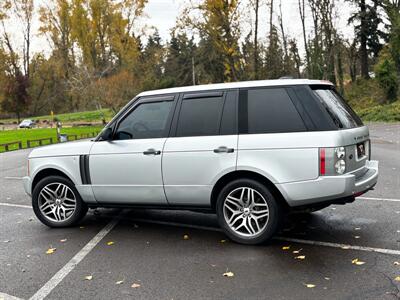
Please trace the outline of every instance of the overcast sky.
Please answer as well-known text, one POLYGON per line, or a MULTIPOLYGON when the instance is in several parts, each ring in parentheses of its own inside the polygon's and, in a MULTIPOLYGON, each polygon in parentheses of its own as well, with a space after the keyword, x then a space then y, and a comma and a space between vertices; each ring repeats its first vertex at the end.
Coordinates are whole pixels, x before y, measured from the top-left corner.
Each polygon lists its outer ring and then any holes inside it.
MULTIPOLYGON (((143 25, 149 28, 153 26, 158 29, 164 42, 168 41, 170 34, 170 30, 175 24, 180 12, 185 4, 187 0, 149 0, 145 10, 147 17, 142 19, 143 25)), ((298 0, 275 0, 274 3, 275 7, 274 11, 278 11, 279 2, 281 1, 282 5, 283 17, 286 30, 286 34, 290 37, 297 37, 300 49, 303 49, 301 26, 298 10, 298 0)), ((337 25, 342 35, 346 38, 353 36, 353 30, 352 26, 347 26, 347 20, 350 15, 350 5, 343 0, 338 0, 340 4, 336 7, 338 18, 337 25)), ((41 51, 48 52, 49 48, 47 41, 36 33, 39 26, 37 19, 33 27, 35 35, 32 42, 32 48, 33 52, 37 52, 41 51)), ((268 21, 268 11, 266 5, 260 7, 260 31, 259 35, 261 40, 265 39, 267 35, 268 21)), ((11 21, 10 27, 13 31, 13 38, 16 40, 22 40, 19 24, 18 25, 15 19, 11 21)), ((250 28, 252 21, 252 16, 247 15, 242 19, 246 20, 242 26, 246 34, 250 28)), ((310 18, 306 21, 308 24, 308 30, 311 30, 312 22, 310 18)), ((36 0, 37 6, 50 0, 36 0)), ((243 4, 250 0, 241 0, 243 4)), ((277 25, 277 16, 275 16, 276 22, 277 25)))

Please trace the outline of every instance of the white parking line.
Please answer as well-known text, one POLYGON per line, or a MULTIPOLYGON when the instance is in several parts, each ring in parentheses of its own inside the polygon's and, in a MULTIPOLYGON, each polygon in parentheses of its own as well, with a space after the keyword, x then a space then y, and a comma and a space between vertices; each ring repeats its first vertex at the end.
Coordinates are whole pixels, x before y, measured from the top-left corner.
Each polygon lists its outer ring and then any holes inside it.
POLYGON ((357 199, 364 200, 382 201, 383 201, 400 202, 400 199, 388 198, 382 198, 366 197, 357 197, 357 199))
POLYGON ((32 209, 32 207, 28 205, 24 205, 9 203, 0 202, 0 206, 15 207, 23 208, 27 208, 32 209))
MULTIPOLYGON (((354 250, 386 254, 395 255, 400 255, 400 250, 396 250, 390 249, 369 247, 353 245, 336 243, 317 241, 301 239, 290 238, 284 237, 274 237, 274 240, 304 244, 318 246, 320 246, 350 250, 354 250)), ((152 224, 167 225, 177 227, 193 228, 194 229, 207 230, 219 232, 222 232, 222 229, 213 227, 192 225, 173 222, 157 221, 144 219, 140 219, 134 218, 136 219, 130 219, 133 221, 152 224)))
POLYGON ((394 255, 400 255, 400 250, 387 249, 383 248, 379 248, 360 246, 345 244, 326 242, 317 241, 300 239, 292 238, 280 237, 276 237, 273 239, 282 241, 298 243, 317 246, 321 246, 335 248, 339 248, 349 250, 347 249, 378 253, 394 255))
POLYGON ((21 300, 21 298, 16 297, 9 295, 5 293, 0 292, 0 300, 21 300))
POLYGON ((24 178, 22 177, 8 176, 4 177, 6 179, 17 180, 21 180, 24 178))
POLYGON ((29 299, 32 300, 36 300, 43 299, 50 294, 51 291, 72 271, 91 251, 116 225, 120 219, 117 217, 111 221, 94 237, 61 269, 42 287, 29 299))

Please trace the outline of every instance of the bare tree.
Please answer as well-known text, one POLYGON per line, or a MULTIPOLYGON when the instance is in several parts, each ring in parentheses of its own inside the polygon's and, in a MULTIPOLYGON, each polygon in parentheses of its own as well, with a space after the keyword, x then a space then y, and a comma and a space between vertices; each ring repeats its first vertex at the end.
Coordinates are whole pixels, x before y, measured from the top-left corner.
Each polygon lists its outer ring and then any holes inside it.
POLYGON ((310 76, 310 69, 309 71, 310 65, 310 56, 309 49, 307 41, 306 31, 305 24, 305 0, 298 0, 298 2, 300 17, 302 25, 302 29, 304 46, 306 54, 307 68, 307 75, 310 76))

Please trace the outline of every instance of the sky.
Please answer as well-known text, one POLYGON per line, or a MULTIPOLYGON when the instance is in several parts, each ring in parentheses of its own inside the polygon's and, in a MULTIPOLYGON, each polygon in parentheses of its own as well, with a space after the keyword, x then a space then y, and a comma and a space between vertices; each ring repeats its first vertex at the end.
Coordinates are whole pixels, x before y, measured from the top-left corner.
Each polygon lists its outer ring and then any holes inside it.
MULTIPOLYGON (((171 28, 176 24, 176 21, 185 4, 187 4, 187 0, 149 0, 145 10, 146 17, 142 19, 142 25, 145 25, 148 33, 152 33, 151 27, 153 26, 157 28, 164 43, 169 40, 171 28)), ((275 7, 274 11, 278 11, 279 2, 283 3, 282 4, 283 19, 286 33, 289 37, 296 37, 301 51, 303 50, 301 23, 298 11, 298 0, 274 0, 275 7)), ((337 5, 338 25, 339 30, 345 38, 351 38, 353 35, 353 30, 351 26, 347 26, 347 21, 351 12, 351 8, 345 0, 338 0, 340 5, 337 5)), ((40 25, 37 20, 33 25, 33 29, 34 35, 32 43, 32 52, 40 52, 49 53, 50 49, 46 40, 43 36, 38 36, 37 31, 40 25)), ((266 4, 260 7, 260 14, 259 35, 261 41, 265 41, 267 36, 269 14, 266 4)), ((20 31, 20 27, 16 20, 12 19, 9 25, 12 30, 12 36, 17 41, 22 40, 22 36, 20 31)), ((250 30, 252 22, 252 16, 246 14, 243 19, 246 20, 242 26, 246 34, 250 30)), ((309 13, 309 17, 306 21, 308 30, 311 31, 312 21, 309 13)), ((48 0, 36 0, 37 5, 45 4, 48 0)), ((277 16, 275 13, 275 23, 277 26, 277 16)), ((239 0, 245 3, 250 0, 239 0)), ((260 0, 265 3, 266 1, 260 0)))

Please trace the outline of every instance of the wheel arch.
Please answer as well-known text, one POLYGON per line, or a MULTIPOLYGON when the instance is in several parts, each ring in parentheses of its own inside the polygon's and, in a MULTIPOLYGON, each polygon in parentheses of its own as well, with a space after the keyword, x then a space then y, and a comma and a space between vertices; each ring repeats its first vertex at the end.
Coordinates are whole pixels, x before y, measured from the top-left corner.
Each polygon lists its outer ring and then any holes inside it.
POLYGON ((268 187, 270 191, 285 210, 290 208, 283 195, 271 180, 257 172, 245 170, 236 170, 238 171, 233 171, 224 175, 215 183, 211 193, 211 207, 215 212, 218 195, 225 185, 230 182, 237 179, 244 178, 252 179, 259 182, 268 187))
POLYGON ((44 178, 51 176, 58 176, 63 177, 69 180, 75 184, 73 180, 64 172, 58 169, 51 167, 47 168, 44 168, 37 172, 33 178, 31 187, 32 193, 34 189, 38 182, 44 178))

